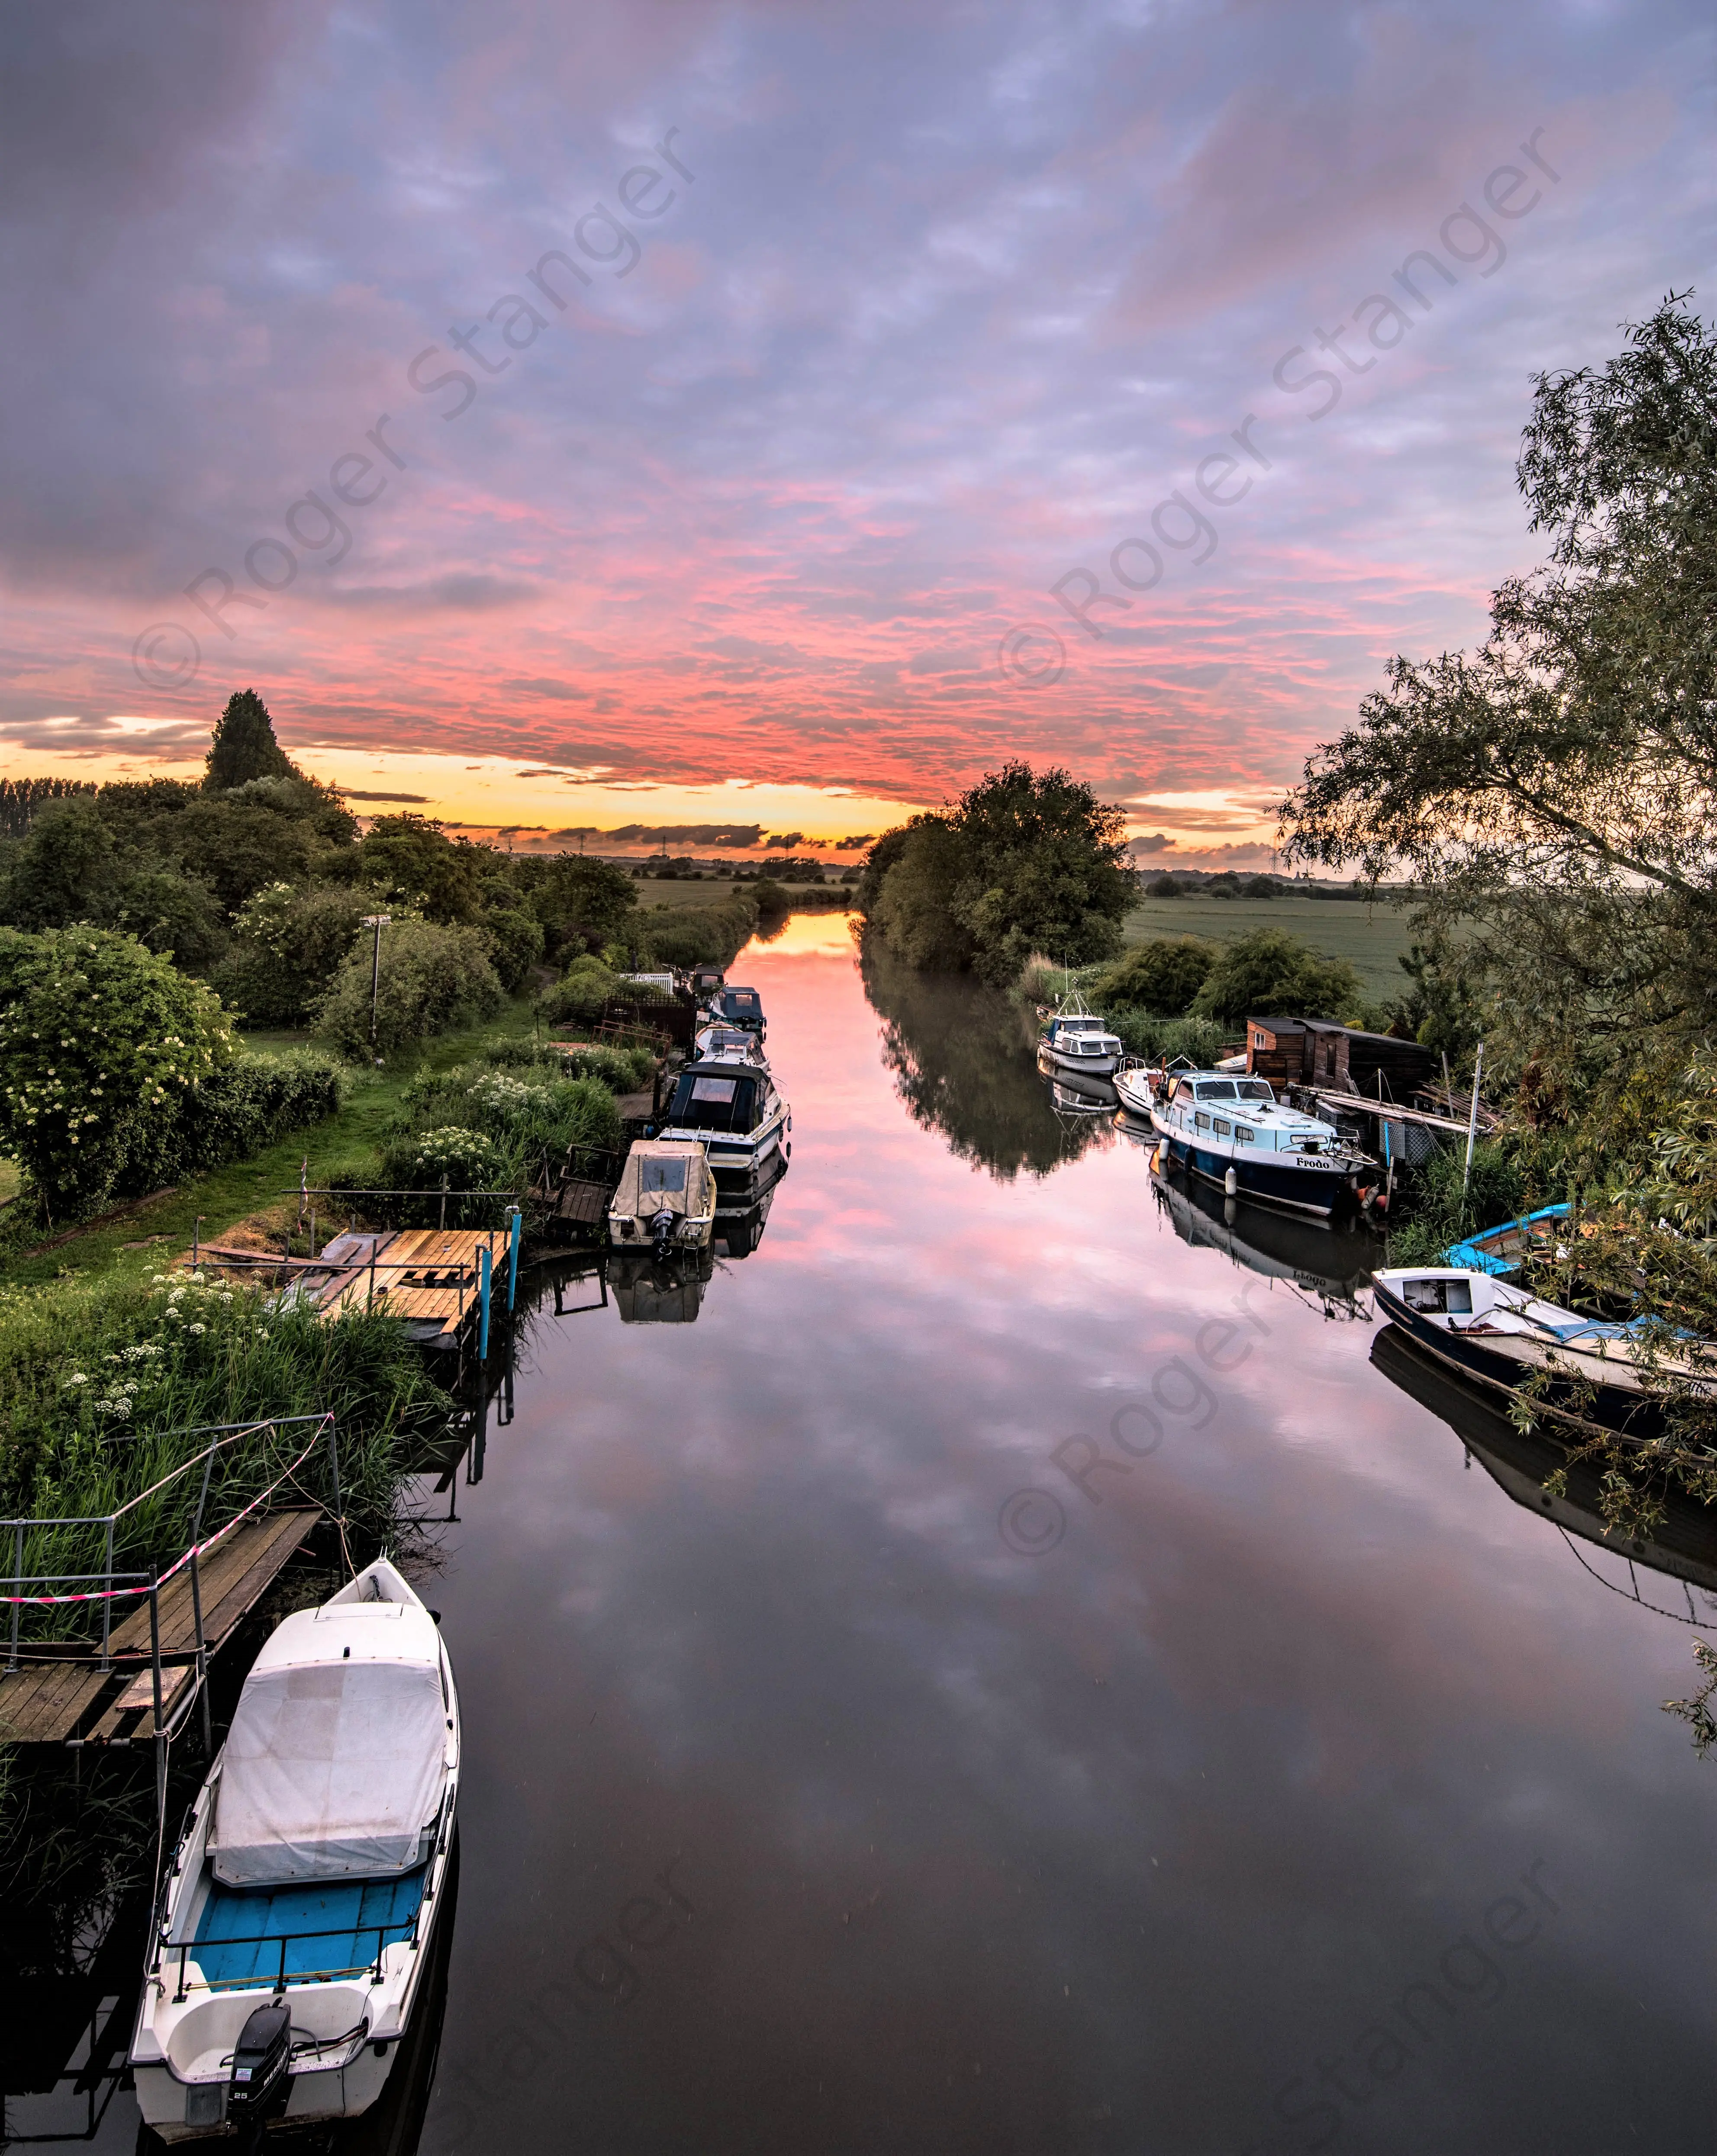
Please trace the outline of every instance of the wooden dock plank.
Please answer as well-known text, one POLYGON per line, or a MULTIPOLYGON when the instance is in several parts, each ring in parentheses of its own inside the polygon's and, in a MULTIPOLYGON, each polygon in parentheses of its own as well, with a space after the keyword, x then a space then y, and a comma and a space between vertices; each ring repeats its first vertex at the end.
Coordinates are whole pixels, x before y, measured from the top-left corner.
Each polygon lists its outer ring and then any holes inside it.
MULTIPOLYGON (((157 1727, 153 1712, 154 1677, 152 1668, 141 1671, 127 1683, 124 1691, 107 1707, 90 1732, 89 1742, 98 1743, 110 1743, 121 1738, 147 1741, 153 1739, 157 1727)), ((163 1724, 170 1726, 175 1709, 197 1680, 194 1664, 166 1667, 162 1673, 162 1713, 163 1724)))
POLYGON ((92 1707, 112 1681, 111 1675, 83 1664, 63 1661, 23 1666, 18 1673, 0 1677, 0 1740, 23 1744, 63 1743, 74 1735, 92 1707))

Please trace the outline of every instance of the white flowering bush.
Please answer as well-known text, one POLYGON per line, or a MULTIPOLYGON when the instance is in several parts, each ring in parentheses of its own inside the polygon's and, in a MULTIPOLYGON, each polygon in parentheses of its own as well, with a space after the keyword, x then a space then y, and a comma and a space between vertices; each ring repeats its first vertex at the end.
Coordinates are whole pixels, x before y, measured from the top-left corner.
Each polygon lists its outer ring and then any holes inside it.
POLYGON ((34 936, 0 930, 0 1138, 23 1167, 41 1211, 50 1219, 75 1219, 97 1208, 121 1178, 128 1159, 152 1131, 175 1123, 190 1092, 235 1055, 230 1023, 214 994, 128 935, 74 927, 34 936))

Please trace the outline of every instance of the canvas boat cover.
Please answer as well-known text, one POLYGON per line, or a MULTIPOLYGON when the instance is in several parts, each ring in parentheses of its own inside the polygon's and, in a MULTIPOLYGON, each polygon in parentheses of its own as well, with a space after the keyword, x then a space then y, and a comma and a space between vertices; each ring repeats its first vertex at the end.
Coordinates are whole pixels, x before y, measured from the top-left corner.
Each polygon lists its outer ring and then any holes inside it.
POLYGON ((441 1793, 447 1722, 439 1668, 434 1663, 352 1659, 256 1668, 246 1682, 228 1741, 216 1807, 213 1868, 216 1880, 230 1887, 260 1887, 306 1881, 398 1876, 418 1863, 421 1830, 435 1817, 441 1793))

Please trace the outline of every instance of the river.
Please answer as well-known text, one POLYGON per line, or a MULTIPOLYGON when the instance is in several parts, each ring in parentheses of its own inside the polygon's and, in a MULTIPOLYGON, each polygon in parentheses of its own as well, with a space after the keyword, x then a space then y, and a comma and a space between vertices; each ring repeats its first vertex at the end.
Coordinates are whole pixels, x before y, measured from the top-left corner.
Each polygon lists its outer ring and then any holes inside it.
MULTIPOLYGON (((772 1060, 793 1109, 793 1159, 756 1249, 717 1263, 691 1322, 633 1322, 594 1280, 538 1296, 522 1327, 511 1421, 490 1425, 478 1483, 459 1485, 426 1595, 441 1612, 465 1703, 461 1883, 424 2151, 788 2156, 1151 2151, 1663 2152, 1705 2148, 1712 2115, 1713 1761, 1660 1703, 1695 1689, 1689 1616, 1717 1617, 1717 1598, 1565 1533, 1516 1468, 1519 1503, 1455 1427, 1395 1381, 1348 1276, 1372 1254, 1360 1239, 1223 1218, 1221 1204, 1154 1187, 1147 1152, 1103 1117, 1056 1115, 1015 1014, 975 988, 876 971, 868 996, 840 917, 811 916, 731 969, 763 990, 772 1060)), ((136 2133, 118 2099, 101 2145, 136 2133)))

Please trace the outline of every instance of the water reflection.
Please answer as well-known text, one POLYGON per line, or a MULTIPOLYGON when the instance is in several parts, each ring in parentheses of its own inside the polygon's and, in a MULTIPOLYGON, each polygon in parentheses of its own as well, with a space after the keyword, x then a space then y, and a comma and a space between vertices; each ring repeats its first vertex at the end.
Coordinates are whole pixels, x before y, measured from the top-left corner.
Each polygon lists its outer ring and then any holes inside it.
POLYGON ((1384 1244, 1357 1223, 1334 1225, 1305 1220, 1240 1199, 1226 1198, 1221 1191, 1172 1166, 1159 1168, 1155 1138, 1132 1122, 1120 1124, 1125 1139, 1150 1154, 1153 1194, 1182 1242, 1220 1251, 1237 1265, 1267 1278, 1283 1280, 1313 1300, 1327 1318, 1370 1318, 1360 1298, 1374 1267, 1383 1261, 1384 1244))
POLYGON ((1664 1516, 1647 1537, 1612 1529, 1603 1513, 1603 1469, 1591 1461, 1567 1462, 1561 1448, 1541 1435, 1521 1431, 1509 1419, 1421 1352, 1396 1326, 1382 1327, 1371 1344, 1371 1363, 1383 1376, 1445 1423, 1461 1440, 1470 1461, 1475 1459, 1514 1502, 1603 1553, 1600 1566, 1569 1544, 1577 1560, 1606 1586, 1684 1624, 1708 1625, 1717 1620, 1717 1514, 1671 1488, 1664 1496, 1664 1516), (1641 1567, 1680 1584, 1681 1591, 1643 1591, 1637 1573, 1641 1567), (1542 1486, 1558 1469, 1565 1469, 1565 1489, 1554 1496, 1542 1486))
POLYGON ((871 936, 861 946, 860 964, 866 995, 884 1023, 881 1045, 900 1097, 918 1124, 942 1134, 957 1156, 980 1165, 1000 1180, 1011 1180, 1022 1173, 1043 1177, 1108 1139, 1108 1126, 1100 1116, 1076 1112, 1060 1116, 1036 1070, 1035 1023, 1026 1010, 967 977, 918 973, 871 936))

